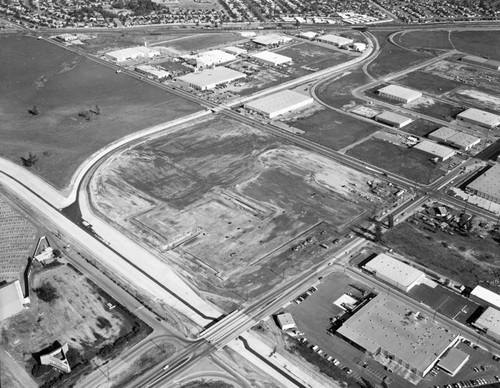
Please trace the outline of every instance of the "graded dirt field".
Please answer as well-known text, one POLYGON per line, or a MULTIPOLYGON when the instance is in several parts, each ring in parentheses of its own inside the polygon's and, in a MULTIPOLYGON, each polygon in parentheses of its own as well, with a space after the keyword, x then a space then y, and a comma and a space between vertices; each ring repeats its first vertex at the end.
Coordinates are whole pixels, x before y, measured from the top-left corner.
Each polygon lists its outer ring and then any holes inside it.
POLYGON ((0 115, 2 122, 0 129, 0 155, 21 165, 21 157, 26 157, 30 152, 38 156, 38 161, 31 170, 58 188, 64 188, 79 165, 91 154, 115 140, 132 133, 201 110, 198 105, 148 84, 122 74, 117 74, 112 69, 43 41, 27 37, 12 36, 0 38, 2 53, 0 57, 0 115), (94 109, 97 104, 101 114, 90 113, 90 121, 78 115, 80 111, 94 109), (29 114, 36 104, 39 115, 29 114))
MULTIPOLYGON (((450 121, 450 122, 454 120, 457 114, 463 111, 462 106, 453 105, 444 101, 424 96, 411 103, 401 105, 405 108, 432 117, 442 120, 450 121)), ((428 133, 423 133, 424 135, 428 133)))
POLYGON ((400 130, 418 136, 422 136, 420 137, 426 136, 430 133, 442 126, 433 122, 420 118, 405 126, 400 130))
POLYGON ((238 41, 245 41, 246 39, 236 32, 223 32, 219 33, 193 34, 192 35, 186 36, 180 39, 175 39, 160 45, 176 50, 181 53, 188 53, 194 51, 200 51, 224 45, 230 45, 238 41))
POLYGON ((347 74, 339 78, 335 78, 332 80, 325 81, 324 83, 319 84, 315 91, 318 98, 326 104, 340 109, 354 101, 361 105, 365 102, 361 100, 356 101, 352 94, 352 90, 360 86, 367 84, 370 80, 363 72, 362 70, 356 70, 355 72, 347 74))
POLYGON ((31 304, 29 308, 10 318, 1 322, 0 327, 2 335, 2 347, 12 355, 18 364, 25 368, 29 372, 35 362, 32 355, 42 350, 57 340, 61 345, 67 342, 70 348, 75 350, 85 358, 86 352, 95 352, 98 347, 105 344, 111 343, 120 336, 130 330, 132 322, 117 310, 108 310, 105 305, 106 301, 97 291, 96 286, 88 282, 87 278, 66 265, 40 270, 34 268, 31 287, 32 291, 30 295, 31 304), (55 298, 49 298, 42 296, 33 290, 47 288, 55 290, 55 298))
POLYGON ((305 132, 302 136, 308 139, 335 150, 339 150, 374 133, 379 129, 375 124, 356 119, 351 116, 334 111, 328 108, 315 112, 311 115, 306 117, 301 117, 294 121, 286 123, 305 132))
POLYGON ((444 175, 444 171, 437 165, 430 161, 430 155, 417 150, 404 148, 379 139, 372 138, 348 150, 347 154, 357 158, 370 164, 409 179, 426 185, 444 175))
POLYGON ((432 74, 421 71, 416 71, 408 74, 403 77, 398 79, 397 83, 422 92, 439 96, 449 92, 463 85, 463 84, 432 74))
MULTIPOLYGON (((124 152, 111 158, 99 168, 91 184, 94 205, 97 211, 135 238, 140 240, 158 252, 170 251, 181 258, 170 263, 189 275, 198 288, 224 294, 249 291, 256 295, 282 280, 281 272, 272 274, 286 258, 278 257, 283 254, 292 260, 287 270, 287 275, 292 275, 323 259, 329 248, 320 248, 320 244, 338 237, 336 231, 382 200, 369 193, 367 181, 374 178, 338 165, 320 156, 289 145, 282 145, 278 139, 262 131, 217 116, 197 124, 180 129, 175 133, 124 152), (305 249, 290 255, 292 241, 300 236, 314 249, 307 255, 305 249)), ((170 254, 161 256, 169 261, 170 254)))

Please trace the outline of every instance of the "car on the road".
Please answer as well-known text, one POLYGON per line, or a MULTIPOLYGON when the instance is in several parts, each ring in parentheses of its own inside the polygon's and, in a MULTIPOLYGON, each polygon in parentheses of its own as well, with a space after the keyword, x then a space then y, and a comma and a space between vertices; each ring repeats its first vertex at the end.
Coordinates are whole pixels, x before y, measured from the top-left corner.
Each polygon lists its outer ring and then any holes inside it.
POLYGON ((352 374, 352 370, 349 368, 348 367, 345 367, 341 369, 349 375, 352 374))

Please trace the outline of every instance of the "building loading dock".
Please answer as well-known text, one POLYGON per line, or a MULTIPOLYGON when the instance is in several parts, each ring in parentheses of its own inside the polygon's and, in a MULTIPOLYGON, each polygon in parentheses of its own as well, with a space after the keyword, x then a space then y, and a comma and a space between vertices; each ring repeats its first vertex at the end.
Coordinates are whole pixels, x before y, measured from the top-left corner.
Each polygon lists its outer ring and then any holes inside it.
POLYGON ((178 78, 181 81, 188 84, 192 88, 200 90, 208 90, 213 89, 219 85, 223 85, 246 77, 245 74, 223 66, 222 66, 211 69, 206 69, 200 72, 185 75, 178 78))
POLYGON ((254 100, 244 105, 245 108, 263 115, 266 117, 271 118, 290 112, 299 110, 307 107, 313 104, 314 100, 313 98, 297 92, 289 90, 285 90, 256 100, 254 100))
POLYGON ((500 123, 500 116, 474 108, 470 108, 462 112, 457 115, 457 119, 468 123, 481 126, 487 128, 492 128, 497 127, 500 123))
POLYGON ((419 98, 422 97, 422 93, 414 90, 410 89, 397 85, 389 85, 378 90, 378 94, 382 97, 393 100, 402 102, 407 103, 414 101, 419 98))
POLYGON ((384 111, 375 117, 375 120, 384 124, 386 124, 396 128, 401 128, 409 124, 413 121, 411 118, 404 116, 388 111, 384 111))

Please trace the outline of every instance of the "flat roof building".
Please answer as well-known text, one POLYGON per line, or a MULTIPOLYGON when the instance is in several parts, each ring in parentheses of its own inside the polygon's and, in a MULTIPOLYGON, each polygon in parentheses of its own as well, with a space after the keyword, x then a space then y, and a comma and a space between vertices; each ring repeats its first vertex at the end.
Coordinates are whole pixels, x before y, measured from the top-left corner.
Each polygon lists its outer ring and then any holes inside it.
POLYGON ((496 340, 500 340, 500 311, 492 307, 488 307, 479 317, 473 324, 473 325, 483 331, 487 333, 486 334, 490 336, 496 340))
POLYGON ((498 309, 500 309, 500 295, 489 290, 483 287, 478 285, 471 291, 470 296, 474 298, 480 302, 485 302, 489 305, 494 307, 498 309))
POLYGON ((442 161, 446 160, 453 156, 456 151, 448 147, 429 141, 424 140, 412 147, 429 154, 437 158, 442 161))
POLYGON ((24 298, 21 286, 19 280, 17 280, 9 284, 0 287, 0 322, 18 313, 24 309, 24 298))
POLYGON ((223 48, 224 51, 237 56, 243 55, 247 53, 247 50, 239 47, 233 46, 229 46, 223 48))
POLYGON ((414 90, 397 85, 392 85, 392 84, 378 90, 378 94, 382 97, 402 102, 407 103, 411 102, 421 97, 422 97, 422 93, 414 90))
POLYGON ((411 118, 401 115, 389 111, 385 111, 375 116, 375 120, 384 124, 386 124, 396 128, 401 128, 409 124, 413 121, 411 118))
POLYGON ((256 59, 266 64, 273 66, 277 66, 293 62, 291 57, 283 56, 283 55, 268 51, 263 51, 265 52, 259 52, 255 54, 251 55, 251 57, 256 59))
POLYGON ((276 34, 270 34, 266 35, 261 35, 256 37, 252 39, 253 42, 267 47, 268 46, 279 45, 290 42, 294 39, 292 37, 276 34))
POLYGON ((470 108, 462 112, 457 115, 457 119, 468 123, 481 126, 487 128, 492 128, 497 127, 500 123, 500 116, 474 108, 470 108))
POLYGON ((448 144, 456 148, 464 150, 468 150, 475 145, 479 144, 481 139, 463 132, 459 132, 452 129, 448 127, 441 127, 428 135, 429 140, 430 139, 448 144))
POLYGON ((344 310, 353 310, 358 303, 359 303, 358 300, 346 294, 343 294, 343 295, 333 302, 333 304, 339 307, 344 310))
POLYGON ((150 65, 140 65, 136 67, 135 66, 135 70, 140 73, 145 75, 149 78, 156 79, 154 80, 161 81, 167 79, 170 75, 170 73, 166 71, 150 65))
POLYGON ((336 332, 356 344, 368 353, 378 359, 383 358, 387 361, 387 368, 392 369, 403 368, 417 376, 423 377, 429 372, 444 353, 458 342, 459 338, 458 334, 445 326, 422 314, 418 311, 413 311, 406 305, 401 303, 390 297, 380 294, 361 308, 339 328, 336 332))
POLYGON ((311 31, 304 32, 306 31, 302 32, 300 32, 299 36, 303 38, 312 40, 313 39, 316 37, 317 37, 318 33, 311 31))
POLYGON ((383 253, 381 253, 364 265, 364 269, 374 274, 378 278, 405 292, 407 292, 415 285, 421 282, 421 280, 425 278, 425 274, 421 271, 394 258, 383 253))
POLYGON ((249 102, 244 105, 245 108, 263 115, 269 118, 273 118, 280 115, 305 108, 313 104, 313 98, 297 92, 289 90, 283 90, 283 91, 249 102))
MULTIPOLYGON (((486 199, 496 203, 500 203, 500 164, 495 164, 471 183, 467 186, 466 191, 478 196, 486 199)), ((481 286, 477 286, 473 291, 474 291, 481 286)), ((486 293, 482 293, 483 297, 486 293)), ((497 295, 499 299, 500 297, 497 295)))
POLYGON ((200 72, 185 75, 178 78, 179 80, 188 84, 195 89, 202 90, 207 90, 214 89, 216 86, 229 83, 246 77, 245 74, 229 68, 221 66, 210 69, 206 69, 200 72))
POLYGON ((465 364, 466 364, 470 357, 470 355, 460 350, 455 347, 451 347, 446 353, 443 357, 439 360, 438 365, 444 371, 452 376, 455 376, 465 364))
POLYGON ((462 56, 461 61, 472 64, 488 68, 495 70, 500 70, 500 61, 488 59, 481 57, 471 55, 467 55, 463 57, 462 56))
POLYGON ((136 60, 140 58, 151 58, 162 55, 159 51, 147 47, 141 46, 136 47, 128 48, 109 52, 105 54, 106 57, 114 62, 119 63, 131 60, 136 60))
POLYGON ((355 41, 354 40, 350 38, 346 38, 333 34, 325 34, 327 35, 319 36, 317 39, 318 42, 330 44, 337 46, 346 46, 351 44, 355 41))
POLYGON ((180 56, 181 58, 198 68, 203 68, 210 67, 216 65, 226 63, 235 60, 236 56, 227 52, 220 50, 209 50, 197 54, 191 55, 192 54, 180 56))
POLYGON ((279 328, 284 331, 296 328, 296 325, 294 320, 291 314, 289 313, 281 313, 283 314, 278 314, 276 317, 279 328))

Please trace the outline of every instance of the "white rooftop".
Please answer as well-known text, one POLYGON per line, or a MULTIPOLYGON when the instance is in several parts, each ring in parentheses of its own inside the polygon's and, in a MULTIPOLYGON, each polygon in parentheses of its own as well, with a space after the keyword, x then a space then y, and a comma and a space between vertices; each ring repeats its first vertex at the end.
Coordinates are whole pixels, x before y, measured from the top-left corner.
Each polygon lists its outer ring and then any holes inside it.
POLYGON ((329 34, 318 37, 318 40, 325 42, 332 43, 340 46, 350 44, 353 42, 353 39, 347 38, 332 34, 329 34))
POLYGON ((295 322, 291 314, 289 313, 283 313, 276 316, 276 317, 281 327, 285 327, 289 325, 291 325, 296 326, 295 322))
POLYGON ((455 153, 455 150, 445 146, 429 141, 424 140, 413 147, 419 150, 430 154, 443 159, 446 159, 455 153))
POLYGON ((474 323, 475 326, 485 329, 487 329, 487 333, 492 334, 495 336, 500 337, 500 311, 492 307, 488 307, 474 323))
POLYGON ((343 295, 333 302, 333 304, 339 307, 344 310, 345 310, 345 307, 342 305, 344 304, 353 306, 357 304, 359 302, 356 299, 346 294, 343 294, 343 295))
POLYGON ((23 310, 23 298, 22 292, 19 281, 17 279, 15 282, 11 283, 0 288, 0 321, 8 318, 14 315, 23 310))
MULTIPOLYGON (((487 302, 488 303, 499 308, 500 308, 500 295, 489 290, 483 287, 478 285, 472 291, 470 295, 472 295, 487 302)), ((499 167, 500 169, 500 165, 496 165, 499 167)))
POLYGON ((447 127, 442 127, 429 134, 429 138, 431 138, 445 142, 447 142, 460 147, 466 148, 477 143, 479 143, 480 139, 474 136, 464 132, 459 132, 451 128, 447 127))
POLYGON ((379 93, 384 93, 397 97, 409 100, 414 100, 421 97, 422 93, 414 90, 397 85, 395 85, 391 84, 378 90, 379 93))
POLYGON ((387 111, 385 111, 376 116, 376 119, 379 119, 387 121, 393 123, 401 124, 402 125, 404 124, 412 121, 412 119, 408 117, 392 112, 388 111, 387 111))
POLYGON ((463 119, 467 119, 475 121, 486 125, 492 127, 496 126, 500 124, 500 116, 474 108, 470 108, 458 114, 457 117, 463 119))
POLYGON ((302 32, 301 31, 300 36, 305 38, 312 39, 318 35, 316 32, 310 31, 306 31, 308 32, 302 32))
POLYGON ((276 112, 280 112, 288 108, 292 108, 298 105, 309 103, 313 103, 315 101, 310 97, 305 95, 291 90, 284 90, 277 93, 269 95, 245 104, 245 107, 269 114, 276 112))
POLYGON ((269 34, 267 35, 263 35, 255 37, 255 38, 251 40, 256 43, 261 44, 266 46, 276 44, 284 43, 288 42, 292 40, 292 38, 287 36, 276 34, 269 34))
POLYGON ((247 50, 239 47, 233 46, 229 46, 222 49, 227 52, 235 55, 239 55, 247 53, 247 50))
POLYGON ((223 66, 219 66, 212 69, 206 69, 198 73, 192 73, 182 76, 177 79, 188 83, 197 85, 201 87, 228 82, 241 78, 245 78, 245 74, 229 68, 223 66))
POLYGON ((281 64, 290 62, 291 58, 274 52, 268 51, 263 51, 252 55, 252 57, 265 61, 270 62, 277 64, 281 64))
POLYGON ((374 272, 397 282, 401 286, 408 287, 425 274, 421 271, 394 258, 383 253, 381 253, 368 262, 364 267, 369 271, 374 272))

